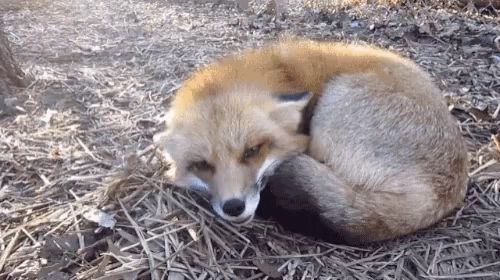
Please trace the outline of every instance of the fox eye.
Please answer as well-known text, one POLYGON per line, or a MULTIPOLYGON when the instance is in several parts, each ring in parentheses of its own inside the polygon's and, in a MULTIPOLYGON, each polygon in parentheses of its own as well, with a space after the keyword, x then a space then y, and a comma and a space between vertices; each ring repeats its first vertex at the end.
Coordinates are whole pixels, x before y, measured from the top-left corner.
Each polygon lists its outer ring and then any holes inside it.
POLYGON ((196 161, 190 164, 189 168, 190 170, 203 171, 211 171, 213 170, 213 166, 208 163, 207 161, 203 160, 199 161, 196 161))
POLYGON ((259 144, 245 150, 243 156, 243 160, 245 161, 255 156, 259 153, 262 146, 262 144, 259 144))

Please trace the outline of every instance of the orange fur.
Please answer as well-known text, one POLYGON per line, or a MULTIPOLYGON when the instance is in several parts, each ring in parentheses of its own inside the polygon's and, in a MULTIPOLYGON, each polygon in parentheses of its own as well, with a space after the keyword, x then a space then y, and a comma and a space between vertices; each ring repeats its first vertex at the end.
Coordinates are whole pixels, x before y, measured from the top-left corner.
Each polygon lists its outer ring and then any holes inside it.
MULTIPOLYGON (((282 93, 304 91, 309 91, 316 95, 321 94, 325 81, 331 77, 339 74, 360 73, 371 71, 377 72, 381 63, 388 64, 400 64, 409 65, 408 61, 399 56, 374 47, 356 46, 339 43, 327 43, 298 40, 288 40, 278 44, 255 50, 247 50, 240 55, 227 57, 204 67, 193 73, 178 91, 172 105, 176 112, 181 113, 197 100, 208 96, 225 92, 243 84, 269 89, 269 91, 262 91, 262 93, 282 93)), ((386 78, 385 73, 379 72, 381 77, 386 78)), ((399 83, 397 79, 392 83, 399 83)))
MULTIPOLYGON (((467 175, 467 156, 463 139, 438 89, 427 74, 414 63, 394 53, 371 46, 300 40, 287 40, 266 47, 223 58, 196 71, 185 81, 172 102, 165 132, 155 137, 155 141, 173 161, 174 166, 169 174, 177 185, 201 187, 213 195, 213 208, 223 218, 237 223, 250 221, 254 215, 265 179, 270 179, 270 188, 277 201, 267 203, 295 210, 302 205, 292 205, 299 195, 307 201, 304 212, 312 212, 347 242, 358 243, 381 240, 407 234, 434 224, 461 204, 465 194, 467 175), (228 217, 224 206, 228 200, 245 200, 245 211, 228 217), (309 91, 311 95, 296 94, 309 91), (304 122, 307 129, 301 129, 304 122)), ((285 210, 284 218, 291 215, 285 210)))

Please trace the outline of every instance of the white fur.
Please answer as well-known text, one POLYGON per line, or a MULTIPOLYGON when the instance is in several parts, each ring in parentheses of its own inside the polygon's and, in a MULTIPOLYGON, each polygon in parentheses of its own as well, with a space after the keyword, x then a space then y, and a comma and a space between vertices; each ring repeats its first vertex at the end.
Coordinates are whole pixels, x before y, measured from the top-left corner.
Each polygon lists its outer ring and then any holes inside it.
POLYGON ((215 212, 225 220, 241 225, 247 224, 251 222, 254 216, 256 210, 258 206, 260 199, 260 194, 261 193, 257 192, 253 195, 245 197, 245 209, 243 213, 237 217, 233 217, 225 214, 221 206, 222 202, 213 200, 212 205, 215 212))
POLYGON ((256 193, 245 197, 245 209, 243 213, 237 217, 233 217, 225 214, 221 206, 222 202, 217 200, 212 201, 212 205, 215 212, 224 219, 228 221, 236 223, 241 225, 250 223, 254 216, 260 200, 260 191, 264 187, 266 183, 265 181, 268 176, 272 175, 272 173, 281 161, 278 158, 272 157, 267 158, 259 169, 256 176, 256 183, 259 189, 256 193))
POLYGON ((153 135, 153 139, 152 139, 154 144, 158 146, 162 146, 164 140, 168 134, 168 132, 164 131, 162 131, 153 135))
POLYGON ((192 174, 188 174, 188 175, 184 177, 177 181, 176 180, 176 185, 186 188, 194 190, 206 192, 209 191, 209 186, 202 180, 198 177, 192 174))
POLYGON ((271 176, 274 171, 274 170, 278 165, 281 161, 279 159, 272 157, 268 157, 270 158, 267 158, 259 169, 257 173, 256 180, 256 184, 258 185, 259 189, 263 189, 265 185, 266 181, 266 177, 271 176))

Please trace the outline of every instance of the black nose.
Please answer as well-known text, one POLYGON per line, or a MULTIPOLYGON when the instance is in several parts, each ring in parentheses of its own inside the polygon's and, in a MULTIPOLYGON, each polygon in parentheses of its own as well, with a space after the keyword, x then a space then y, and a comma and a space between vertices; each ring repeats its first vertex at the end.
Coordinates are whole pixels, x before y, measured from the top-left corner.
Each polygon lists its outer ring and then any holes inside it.
POLYGON ((243 213, 243 212, 245 209, 245 203, 243 200, 239 199, 230 199, 224 203, 222 208, 225 214, 232 216, 238 216, 243 213))

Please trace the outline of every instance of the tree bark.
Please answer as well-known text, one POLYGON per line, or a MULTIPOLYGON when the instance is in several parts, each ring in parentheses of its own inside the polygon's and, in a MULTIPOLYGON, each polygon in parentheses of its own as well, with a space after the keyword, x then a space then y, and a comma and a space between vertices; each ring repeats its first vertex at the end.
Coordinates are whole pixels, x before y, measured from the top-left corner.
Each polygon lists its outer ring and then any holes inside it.
POLYGON ((10 47, 9 42, 6 35, 3 30, 3 24, 0 20, 0 96, 4 96, 11 92, 11 87, 22 87, 26 86, 25 75, 18 65, 14 57, 10 47))

